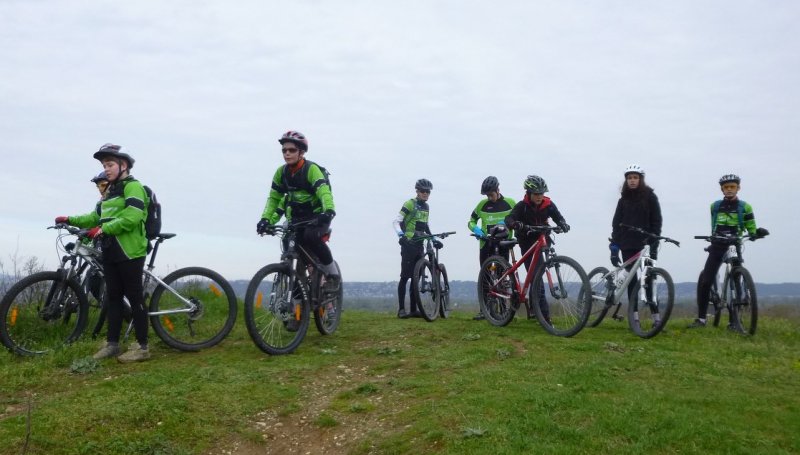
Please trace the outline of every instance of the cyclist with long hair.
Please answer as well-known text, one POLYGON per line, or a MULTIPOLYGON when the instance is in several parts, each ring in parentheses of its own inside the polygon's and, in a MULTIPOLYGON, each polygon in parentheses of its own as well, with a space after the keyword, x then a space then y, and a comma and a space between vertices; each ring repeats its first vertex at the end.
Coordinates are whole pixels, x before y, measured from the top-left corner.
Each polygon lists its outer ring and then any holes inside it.
POLYGON ((76 216, 60 216, 55 219, 55 223, 65 223, 84 228, 89 228, 89 238, 100 238, 103 254, 102 258, 106 289, 105 300, 107 311, 108 329, 106 342, 93 356, 96 360, 115 357, 121 362, 146 361, 150 356, 148 345, 148 318, 144 303, 144 294, 142 278, 148 243, 145 232, 145 223, 149 201, 142 184, 129 173, 136 161, 123 146, 106 143, 92 156, 102 163, 109 185, 99 206, 93 212, 76 216), (123 298, 127 298, 131 307, 136 340, 125 353, 120 355, 121 350, 119 344, 123 319, 123 298))
MULTIPOLYGON (((481 194, 487 197, 481 200, 472 212, 467 227, 480 239, 479 260, 479 267, 493 253, 492 246, 483 239, 486 235, 494 233, 496 229, 505 228, 505 218, 511 211, 515 204, 512 199, 501 194, 499 188, 499 180, 494 176, 488 176, 481 184, 481 194)), ((500 254, 507 259, 509 254, 508 248, 500 247, 500 254)), ((480 308, 473 320, 481 320, 485 318, 480 308)))
MULTIPOLYGON (((615 268, 640 252, 646 243, 650 243, 650 256, 653 260, 657 259, 659 241, 621 225, 633 226, 656 235, 661 235, 662 225, 662 215, 659 201, 653 189, 645 183, 645 170, 638 164, 631 164, 624 170, 624 179, 616 209, 612 219, 612 232, 609 246, 611 263, 615 268)), ((628 291, 629 298, 637 282, 633 280, 629 283, 628 291)))
MULTIPOLYGON (((724 198, 711 204, 711 227, 712 235, 726 237, 740 237, 747 231, 752 241, 769 234, 765 228, 757 228, 752 206, 744 201, 738 198, 741 179, 737 174, 725 174, 719 180, 720 189, 724 198)), ((706 318, 709 302, 709 292, 728 249, 728 244, 712 241, 707 249, 708 255, 704 268, 699 278, 697 289, 698 317, 687 328, 702 328, 706 326, 706 318)))
POLYGON ((317 164, 304 158, 310 146, 307 138, 299 131, 286 131, 278 141, 281 145, 282 154, 285 164, 279 167, 273 175, 270 192, 261 218, 257 224, 257 234, 266 234, 270 226, 278 221, 283 210, 288 221, 292 222, 315 221, 298 230, 297 238, 299 244, 311 251, 319 260, 326 278, 324 286, 326 291, 331 292, 338 290, 340 284, 340 273, 326 242, 332 220, 336 214, 330 183, 326 172, 317 164))

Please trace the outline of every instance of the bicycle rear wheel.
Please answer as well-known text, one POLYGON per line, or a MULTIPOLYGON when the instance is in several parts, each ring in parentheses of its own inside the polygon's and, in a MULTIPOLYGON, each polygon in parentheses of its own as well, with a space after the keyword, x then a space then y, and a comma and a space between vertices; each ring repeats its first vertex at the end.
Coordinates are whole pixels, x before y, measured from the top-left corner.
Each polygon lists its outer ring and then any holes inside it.
POLYGON ((754 335, 757 327, 757 319, 758 315, 756 289, 752 278, 748 270, 740 266, 732 269, 729 279, 731 321, 733 328, 746 335, 754 335))
POLYGON ((439 298, 439 315, 443 318, 448 318, 451 311, 449 282, 445 265, 440 263, 439 266, 439 289, 440 293, 439 298))
POLYGON ((290 275, 286 264, 278 263, 265 266, 256 273, 249 284, 244 303, 244 314, 248 333, 257 347, 266 353, 273 355, 289 354, 299 346, 307 332, 310 320, 310 303, 307 298, 308 290, 304 292, 299 287, 304 285, 297 280, 290 290, 290 275))
POLYGON ((513 293, 515 285, 514 278, 510 275, 500 280, 503 275, 511 266, 507 260, 501 256, 491 256, 485 260, 481 267, 478 278, 477 287, 478 297, 482 312, 489 323, 496 326, 506 326, 513 320, 517 303, 513 293))
MULTIPOLYGON (((343 305, 343 281, 340 274, 340 284, 337 291, 333 293, 326 293, 321 290, 321 284, 317 284, 321 301, 320 305, 314 310, 314 321, 318 331, 323 335, 329 335, 335 332, 340 322, 343 305)), ((317 280, 322 275, 317 271, 317 280)), ((338 267, 338 263, 335 265, 338 267)))
POLYGON ((530 300, 541 325, 549 334, 566 337, 574 336, 586 325, 591 309, 591 290, 588 279, 582 267, 574 260, 565 256, 555 256, 545 263, 541 262, 537 265, 530 292, 530 300))
POLYGON ((639 296, 640 282, 636 282, 628 307, 628 318, 629 326, 634 333, 643 338, 650 338, 661 332, 666 325, 671 313, 674 303, 674 286, 672 278, 664 269, 653 267, 649 271, 645 279, 645 301, 641 300, 639 296))
POLYGON ((415 294, 423 316, 429 323, 433 321, 439 316, 439 283, 434 277, 434 272, 432 264, 426 259, 421 259, 415 265, 412 284, 412 292, 415 294))
POLYGON ((36 273, 22 279, 11 287, 0 302, 0 339, 7 348, 16 354, 30 356, 42 354, 77 340, 85 328, 88 308, 87 298, 77 281, 63 279, 64 273, 56 271, 36 273))
POLYGON ((603 277, 610 271, 606 268, 601 266, 595 268, 589 272, 588 276, 589 284, 591 289, 592 297, 590 314, 587 323, 587 327, 595 327, 601 323, 609 310, 614 305, 607 305, 608 296, 612 292, 609 288, 608 280, 603 277))
POLYGON ((101 271, 93 267, 88 267, 86 271, 81 285, 87 297, 88 304, 87 319, 87 323, 86 327, 91 330, 90 334, 92 339, 96 339, 105 324, 106 316, 106 312, 103 307, 105 294, 105 281, 101 271))
POLYGON ((182 351, 196 351, 216 345, 230 333, 236 320, 237 302, 235 294, 227 280, 214 271, 200 267, 188 267, 174 271, 162 280, 173 291, 162 285, 157 286, 153 293, 149 307, 151 313, 168 312, 149 316, 151 323, 156 333, 167 345, 182 351), (195 306, 189 311, 184 311, 190 308, 184 300, 191 302, 195 306))

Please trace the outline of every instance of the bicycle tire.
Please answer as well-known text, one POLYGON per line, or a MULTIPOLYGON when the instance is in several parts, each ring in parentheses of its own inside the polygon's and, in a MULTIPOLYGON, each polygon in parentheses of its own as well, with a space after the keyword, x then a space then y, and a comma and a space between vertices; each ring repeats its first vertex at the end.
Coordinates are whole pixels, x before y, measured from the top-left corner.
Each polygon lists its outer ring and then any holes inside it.
POLYGON ((530 292, 530 300, 533 306, 537 319, 542 327, 553 336, 570 337, 581 331, 586 324, 591 310, 591 290, 586 273, 576 260, 565 256, 555 256, 545 262, 541 262, 537 264, 530 292), (541 301, 543 295, 541 290, 547 280, 548 286, 544 293, 544 301, 541 301))
POLYGON ((449 316, 451 311, 449 282, 445 265, 440 263, 439 266, 439 295, 439 316, 446 320, 449 316))
POLYGON ((589 327, 597 327, 603 321, 609 310, 613 305, 606 305, 608 295, 611 291, 608 286, 608 280, 603 278, 609 271, 606 267, 600 266, 591 270, 587 276, 592 294, 591 308, 589 318, 586 325, 589 327))
MULTIPOLYGON (((714 327, 718 327, 721 319, 722 305, 717 287, 716 278, 711 284, 709 289, 708 304, 706 315, 706 319, 712 323, 714 327)), ((699 287, 701 281, 704 273, 701 271, 697 281, 699 287)))
POLYGON ((738 265, 732 269, 729 277, 731 285, 730 289, 732 298, 730 302, 731 320, 736 330, 745 335, 754 335, 757 328, 758 312, 756 288, 751 275, 747 269, 738 265))
POLYGON ((500 327, 508 325, 514 318, 518 303, 514 297, 515 281, 512 274, 502 283, 498 283, 498 279, 511 267, 510 263, 500 255, 487 258, 482 265, 478 276, 477 291, 482 313, 490 324, 500 327), (492 294, 497 292, 502 285, 505 294, 510 296, 506 298, 492 294))
MULTIPOLYGON (((323 335, 332 335, 337 329, 341 320, 341 314, 343 306, 343 281, 340 274, 339 282, 340 284, 336 293, 330 297, 321 291, 319 281, 317 284, 322 302, 314 311, 314 321, 319 333, 323 335)), ((340 270, 338 263, 336 263, 336 267, 340 270)), ((321 278, 321 273, 316 275, 321 278)))
POLYGON ((289 289, 290 276, 287 263, 276 263, 265 266, 256 273, 249 283, 244 302, 244 313, 247 330, 255 345, 264 352, 271 355, 284 355, 294 352, 305 337, 310 321, 310 303, 308 299, 308 290, 300 280, 296 280, 294 289, 289 289), (265 303, 265 293, 267 298, 265 303))
MULTIPOLYGON (((173 289, 182 297, 193 302, 197 307, 191 312, 185 312, 149 316, 154 330, 161 340, 169 346, 182 351, 196 351, 214 346, 223 340, 231 331, 235 323, 237 312, 237 302, 235 294, 227 280, 215 271, 201 267, 186 267, 175 271, 163 278, 164 283, 173 289)), ((185 303, 160 283, 154 291, 150 301, 149 309, 152 313, 186 308, 185 303)))
POLYGON ((86 328, 91 328, 90 334, 92 339, 96 339, 105 324, 106 318, 106 309, 103 307, 105 295, 105 281, 101 274, 100 280, 96 282, 92 282, 95 269, 92 265, 85 270, 81 286, 87 298, 88 303, 87 320, 86 328))
POLYGON ((85 328, 87 320, 88 302, 80 284, 75 279, 65 280, 63 271, 47 271, 33 274, 21 279, 10 288, 0 301, 0 339, 5 347, 18 355, 29 356, 40 355, 71 343, 78 339, 85 328))
POLYGON ((648 271, 645 283, 650 288, 645 290, 647 301, 643 304, 639 300, 639 293, 640 283, 636 281, 628 308, 628 321, 630 329, 637 335, 646 339, 651 338, 661 332, 665 327, 669 319, 674 303, 674 286, 672 278, 664 269, 653 267, 648 271))
POLYGON ((439 295, 438 282, 435 278, 435 272, 432 265, 429 260, 423 258, 416 263, 414 269, 412 285, 412 291, 416 297, 422 315, 426 321, 431 322, 438 318, 439 312, 439 295))

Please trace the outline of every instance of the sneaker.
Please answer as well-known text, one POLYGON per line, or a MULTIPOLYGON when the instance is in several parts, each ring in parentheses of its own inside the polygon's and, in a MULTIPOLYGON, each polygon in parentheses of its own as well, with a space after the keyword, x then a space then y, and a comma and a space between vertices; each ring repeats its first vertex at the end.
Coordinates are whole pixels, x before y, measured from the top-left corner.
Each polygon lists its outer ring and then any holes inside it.
POLYGON ((409 317, 414 318, 422 318, 423 316, 421 312, 417 310, 413 310, 409 315, 409 317))
POLYGON ((688 329, 699 328, 705 328, 706 326, 706 322, 699 319, 695 319, 691 324, 687 326, 688 329))
POLYGON ((100 360, 112 357, 117 357, 120 353, 120 349, 118 344, 105 343, 101 349, 95 353, 92 357, 96 360, 100 360))
POLYGON ((406 319, 410 317, 411 316, 407 313, 406 313, 405 309, 402 308, 398 310, 397 317, 401 319, 406 319))
POLYGON ((129 347, 128 351, 123 354, 118 356, 117 359, 119 362, 124 363, 137 362, 146 360, 150 358, 150 354, 149 349, 142 349, 138 343, 132 343, 129 347))
POLYGON ((485 316, 482 312, 478 312, 473 318, 473 320, 479 321, 480 320, 485 320, 485 316))

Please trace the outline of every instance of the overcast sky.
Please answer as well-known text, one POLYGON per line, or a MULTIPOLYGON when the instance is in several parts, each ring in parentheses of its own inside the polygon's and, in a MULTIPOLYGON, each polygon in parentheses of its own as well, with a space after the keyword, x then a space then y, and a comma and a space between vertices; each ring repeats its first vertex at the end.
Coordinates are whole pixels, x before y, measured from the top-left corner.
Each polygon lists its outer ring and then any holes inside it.
POLYGON ((399 277, 399 247, 391 223, 419 177, 432 179, 431 226, 434 232, 457 230, 441 252, 452 279, 475 280, 478 269, 478 246, 465 227, 486 175, 498 176, 503 194, 519 200, 525 175, 540 174, 573 230, 557 237, 557 250, 578 260, 586 270, 608 262, 607 237, 626 165, 641 164, 660 199, 664 218, 663 234, 681 240, 681 247, 662 246, 660 263, 678 281, 694 281, 705 260, 704 243, 691 238, 710 231, 709 204, 721 196, 717 179, 729 171, 742 175, 741 198, 753 204, 758 224, 772 230, 769 238, 746 247, 747 264, 759 282, 800 281, 795 262, 800 258, 797 183, 800 139, 800 3, 793 1, 391 1, 233 1, 59 1, 1 0, 0 9, 0 258, 7 264, 14 251, 56 265, 55 233, 46 229, 56 215, 77 215, 92 210, 98 193, 88 180, 102 168, 91 156, 106 141, 127 146, 137 161, 132 175, 154 188, 163 206, 164 231, 179 234, 164 244, 157 263, 161 272, 189 265, 207 266, 232 279, 249 279, 259 267, 279 259, 279 241, 255 234, 274 170, 283 163, 277 138, 289 128, 304 132, 311 142, 307 157, 330 169, 337 212, 331 246, 347 281, 391 281, 399 277))

